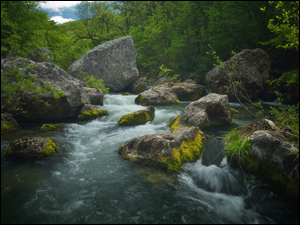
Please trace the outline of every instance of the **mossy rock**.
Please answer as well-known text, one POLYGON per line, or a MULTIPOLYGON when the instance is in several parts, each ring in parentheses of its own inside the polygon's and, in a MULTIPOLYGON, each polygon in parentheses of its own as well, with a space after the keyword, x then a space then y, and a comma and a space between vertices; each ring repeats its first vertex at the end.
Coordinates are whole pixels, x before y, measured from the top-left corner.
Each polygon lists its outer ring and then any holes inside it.
POLYGON ((40 131, 55 131, 63 129, 65 127, 64 125, 56 124, 44 124, 40 129, 40 131))
POLYGON ((95 119, 100 116, 104 115, 108 115, 108 111, 106 110, 102 110, 94 109, 92 110, 88 110, 84 111, 80 114, 78 115, 78 119, 81 120, 90 120, 95 119))
POLYGON ((14 122, 9 122, 1 125, 1 133, 4 133, 19 129, 19 125, 16 121, 14 122))
POLYGON ((122 126, 132 126, 146 123, 153 120, 155 116, 155 110, 153 106, 149 106, 146 110, 142 110, 128 114, 124 115, 119 119, 118 124, 122 126))
POLYGON ((130 95, 132 94, 128 92, 124 92, 124 93, 121 94, 123 95, 130 95))
POLYGON ((231 108, 229 109, 231 109, 231 113, 234 115, 235 114, 239 114, 238 110, 231 108))
POLYGON ((258 163, 256 157, 251 157, 250 155, 249 159, 246 164, 247 169, 252 173, 257 174, 257 175, 269 180, 275 185, 280 187, 286 191, 290 196, 293 196, 299 198, 299 179, 291 179, 286 175, 282 174, 282 172, 273 169, 275 168, 267 164, 258 163))
MULTIPOLYGON (((179 115, 175 117, 172 122, 171 122, 167 125, 171 127, 170 128, 169 130, 172 131, 176 130, 180 128, 181 128, 183 127, 179 125, 180 121, 180 119, 179 115)), ((188 127, 190 127, 190 125, 186 125, 188 126, 183 126, 187 128, 188 127)))
POLYGON ((3 154, 5 156, 9 158, 28 159, 36 159, 48 157, 53 155, 58 152, 58 149, 54 142, 51 139, 39 137, 30 137, 32 138, 20 139, 15 141, 10 144, 6 149, 3 154))
POLYGON ((165 134, 161 134, 145 135, 140 137, 134 138, 124 143, 119 147, 118 152, 123 159, 129 160, 133 162, 148 166, 152 166, 162 168, 167 170, 171 172, 177 172, 181 170, 181 167, 184 162, 189 162, 194 161, 200 157, 202 150, 203 152, 202 137, 203 133, 196 127, 191 127, 189 128, 182 128, 175 131, 165 134))
POLYGON ((186 162, 190 162, 194 161, 199 158, 203 148, 201 133, 200 131, 198 135, 194 140, 182 141, 181 146, 177 148, 173 148, 173 156, 170 160, 166 159, 162 159, 168 171, 179 171, 182 165, 182 163, 186 162))

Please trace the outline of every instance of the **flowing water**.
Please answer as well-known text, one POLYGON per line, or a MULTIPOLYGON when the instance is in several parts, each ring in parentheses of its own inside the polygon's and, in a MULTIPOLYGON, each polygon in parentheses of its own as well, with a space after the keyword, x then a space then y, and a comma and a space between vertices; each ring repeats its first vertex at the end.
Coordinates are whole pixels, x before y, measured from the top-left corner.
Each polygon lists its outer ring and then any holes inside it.
POLYGON ((218 137, 231 129, 248 123, 252 119, 235 103, 231 103, 232 107, 238 109, 241 114, 234 116, 234 123, 230 126, 220 126, 203 130, 204 134, 208 134, 213 137, 212 141, 205 145, 205 150, 198 161, 184 164, 181 172, 177 174, 171 174, 153 167, 144 167, 122 159, 117 152, 118 147, 124 142, 134 137, 150 134, 170 132, 166 125, 169 118, 178 115, 190 102, 183 102, 177 105, 161 106, 156 106, 155 119, 143 125, 131 127, 121 127, 117 125, 117 121, 122 115, 146 108, 145 106, 134 105, 134 100, 137 95, 123 96, 119 94, 109 94, 105 96, 104 106, 96 106, 100 109, 105 109, 109 111, 109 115, 87 122, 67 122, 65 130, 52 132, 39 132, 38 128, 43 124, 23 124, 18 131, 1 135, 1 153, 13 141, 19 138, 26 138, 34 136, 48 137, 54 141, 60 150, 58 154, 46 160, 28 161, 18 161, 1 158, 1 223, 299 223, 299 206, 287 199, 283 193, 274 189, 267 181, 259 180, 262 184, 258 184, 251 180, 247 183, 238 169, 229 168, 225 157, 220 153, 223 149, 223 143, 218 137))

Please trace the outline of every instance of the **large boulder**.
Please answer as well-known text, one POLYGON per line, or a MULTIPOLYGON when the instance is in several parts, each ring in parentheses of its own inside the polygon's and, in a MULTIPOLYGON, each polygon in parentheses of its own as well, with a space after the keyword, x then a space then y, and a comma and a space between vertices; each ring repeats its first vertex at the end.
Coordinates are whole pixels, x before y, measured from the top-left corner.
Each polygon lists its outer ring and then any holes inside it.
POLYGON ((67 71, 72 76, 77 78, 80 70, 96 77, 96 78, 104 80, 104 86, 109 87, 112 92, 117 92, 123 89, 133 81, 138 78, 139 74, 136 63, 136 58, 137 54, 134 45, 133 40, 131 36, 127 36, 111 41, 109 41, 90 50, 77 60, 73 62, 67 71))
POLYGON ((176 171, 180 170, 182 163, 192 161, 198 158, 203 150, 202 143, 202 137, 203 133, 199 129, 198 127, 191 127, 189 128, 182 128, 172 132, 163 134, 158 134, 146 135, 139 137, 134 138, 121 144, 118 150, 118 152, 123 159, 128 159, 132 161, 148 165, 157 166, 164 168, 170 171, 176 171))
POLYGON ((3 154, 5 156, 9 158, 30 159, 36 159, 48 157, 58 152, 58 148, 57 147, 51 139, 39 137, 32 137, 24 139, 19 139, 13 142, 8 146, 3 154))
MULTIPOLYGON (((260 49, 248 50, 250 49, 244 49, 239 53, 235 55, 224 63, 226 70, 229 70, 228 67, 234 63, 238 63, 234 68, 238 75, 235 79, 237 80, 241 80, 245 87, 247 91, 250 98, 252 99, 260 94, 263 90, 265 82, 269 79, 269 75, 271 68, 271 63, 270 58, 267 53, 260 49)), ((236 99, 233 90, 228 81, 228 76, 222 68, 216 67, 207 73, 206 78, 207 83, 211 90, 215 93, 228 95, 229 101, 236 101, 236 99)))
POLYGON ((137 96, 135 100, 135 104, 147 106, 145 105, 156 105, 175 104, 180 103, 180 101, 178 99, 176 94, 168 88, 162 87, 157 87, 157 88, 150 90, 145 91, 141 93, 137 96))
POLYGON ((144 110, 139 110, 139 111, 124 115, 119 119, 118 124, 122 126, 130 126, 135 125, 144 124, 149 121, 151 121, 154 119, 155 115, 155 109, 153 106, 149 106, 144 110))
POLYGON ((19 124, 17 122, 10 113, 1 113, 1 133, 3 133, 15 130, 19 128, 19 124))
POLYGON ((83 87, 83 90, 87 93, 90 98, 90 103, 96 105, 103 105, 104 95, 103 91, 100 89, 93 88, 89 87, 83 87))
POLYGON ((203 97, 198 100, 191 103, 175 118, 171 127, 170 130, 175 130, 182 127, 191 126, 195 126, 203 128, 214 125, 227 124, 232 122, 232 114, 227 95, 221 95, 214 93, 209 94, 203 97))
POLYGON ((53 56, 51 53, 51 52, 47 47, 41 48, 38 47, 26 56, 27 59, 37 62, 52 62, 54 57, 53 56))
MULTIPOLYGON (((27 77, 31 74, 36 78, 34 81, 38 86, 48 85, 52 85, 54 91, 64 91, 64 96, 59 98, 54 98, 52 94, 41 93, 37 95, 43 102, 37 101, 34 97, 35 93, 29 91, 17 93, 14 97, 11 107, 21 107, 28 112, 22 113, 14 117, 19 122, 48 121, 52 121, 68 119, 75 119, 82 107, 86 103, 90 103, 89 97, 83 89, 79 80, 71 76, 52 62, 43 62, 39 63, 28 60, 26 58, 16 57, 14 59, 16 67, 20 68, 21 70, 27 77), (44 101, 50 103, 50 106, 45 106, 44 101), (35 68, 30 69, 25 66, 31 65, 35 68)), ((1 73, 12 70, 12 60, 2 59, 3 63, 1 69, 1 73)))
POLYGON ((299 148, 292 144, 287 142, 283 134, 275 131, 260 130, 254 132, 250 137, 249 141, 251 144, 248 149, 249 155, 249 159, 246 165, 248 170, 253 173, 257 174, 271 181, 276 185, 282 188, 286 189, 287 192, 294 196, 299 197, 299 178, 298 174, 299 164, 299 157, 295 156, 298 154, 299 156, 299 148))

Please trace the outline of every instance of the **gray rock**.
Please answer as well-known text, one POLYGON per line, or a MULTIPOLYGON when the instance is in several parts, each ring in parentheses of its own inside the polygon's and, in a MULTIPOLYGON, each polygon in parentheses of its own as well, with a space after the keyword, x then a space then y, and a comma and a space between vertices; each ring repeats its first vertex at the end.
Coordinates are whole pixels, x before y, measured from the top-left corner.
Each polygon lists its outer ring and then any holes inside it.
POLYGON ((181 127, 190 126, 197 126, 202 128, 214 125, 225 124, 232 122, 232 116, 231 109, 229 105, 228 97, 225 95, 221 95, 212 93, 203 97, 198 100, 191 103, 183 110, 181 114, 174 119, 174 122, 170 129, 170 130, 174 130, 181 127))
POLYGON ((84 55, 77 60, 73 62, 67 71, 70 75, 77 78, 80 70, 94 76, 99 79, 103 79, 105 87, 109 87, 112 92, 120 91, 132 82, 138 78, 139 74, 136 63, 136 58, 137 54, 134 45, 133 40, 131 36, 126 36, 115 40, 110 41, 98 46, 84 54, 84 55))
POLYGON ((175 104, 179 103, 179 101, 176 94, 173 92, 172 92, 170 88, 166 88, 161 86, 162 87, 158 87, 151 89, 153 90, 148 90, 141 93, 137 96, 135 100, 135 104, 146 105, 158 105, 171 104, 175 104))
MULTIPOLYGON (((65 96, 60 98, 54 98, 52 94, 47 94, 41 93, 36 95, 41 99, 50 104, 52 106, 46 106, 43 102, 37 101, 33 96, 36 94, 31 91, 23 92, 16 94, 11 106, 19 107, 20 106, 28 112, 15 116, 15 119, 19 122, 48 121, 53 121, 67 119, 77 118, 79 112, 84 103, 90 103, 89 97, 83 89, 79 80, 71 76, 52 62, 43 62, 39 63, 27 60, 26 58, 16 57, 15 59, 15 66, 21 69, 23 73, 27 75, 27 78, 31 73, 36 79, 34 80, 38 86, 48 85, 52 85, 54 91, 64 91, 65 96), (29 69, 24 66, 29 64, 34 65, 34 69, 29 69)), ((11 70, 12 66, 12 60, 6 62, 2 65, 1 72, 11 70)))
POLYGON ((17 122, 13 117, 12 114, 8 113, 1 113, 1 133, 3 133, 15 130, 19 128, 19 124, 17 122))
POLYGON ((283 134, 279 132, 273 131, 260 130, 256 131, 250 136, 249 141, 251 144, 248 149, 249 153, 249 160, 247 163, 247 167, 251 173, 253 172, 267 179, 272 181, 274 184, 286 189, 288 193, 294 196, 299 196, 299 180, 297 164, 299 167, 299 158, 292 152, 299 152, 299 148, 292 144, 287 142, 283 134))
POLYGON ((53 55, 51 55, 51 51, 47 48, 45 47, 43 48, 36 48, 33 52, 28 54, 26 57, 28 59, 37 62, 52 62, 53 60, 53 55))
POLYGON ((202 144, 202 132, 200 132, 198 127, 190 127, 188 128, 182 128, 170 133, 146 135, 139 137, 134 138, 121 144, 117 152, 122 156, 123 159, 128 159, 132 161, 148 165, 159 166, 166 169, 170 171, 179 171, 183 162, 193 161, 199 157, 203 149, 202 144))
POLYGON ((52 140, 43 138, 41 137, 32 137, 24 139, 19 139, 13 142, 8 146, 3 154, 7 157, 10 158, 33 159, 37 159, 47 157, 52 155, 58 152, 58 148, 57 147, 52 140))
POLYGON ((93 88, 89 87, 83 87, 83 90, 87 93, 90 98, 90 103, 92 104, 99 105, 103 105, 104 95, 103 91, 100 89, 93 88))
MULTIPOLYGON (((269 79, 269 75, 271 68, 271 64, 270 57, 261 49, 253 49, 255 50, 244 49, 244 50, 232 57, 232 58, 237 64, 235 68, 248 93, 250 98, 252 99, 260 94, 263 90, 265 82, 269 79)), ((215 67, 215 68, 207 73, 206 78, 207 83, 211 90, 216 93, 221 94, 227 94, 230 101, 236 101, 236 99, 232 89, 227 81, 228 79, 226 74, 224 70, 219 67, 215 67)), ((232 64, 231 59, 230 59, 223 63, 228 70, 229 65, 232 64)))
POLYGON ((127 91, 135 94, 138 94, 146 90, 147 86, 147 79, 146 77, 142 77, 140 78, 139 78, 128 85, 123 91, 127 91))
POLYGON ((173 91, 177 96, 180 101, 192 101, 197 100, 205 95, 205 87, 204 87, 201 85, 195 83, 189 82, 185 82, 187 83, 176 83, 171 87, 171 91, 173 91))
POLYGON ((162 77, 158 78, 155 82, 155 83, 160 84, 164 83, 165 81, 166 83, 166 78, 165 77, 162 77))
POLYGON ((249 154, 258 160, 255 161, 263 165, 268 164, 270 168, 272 168, 277 171, 279 171, 287 177, 291 174, 294 178, 296 174, 292 172, 297 164, 296 157, 292 151, 299 152, 299 148, 292 144, 287 142, 283 134, 275 131, 260 130, 254 132, 250 137, 249 141, 251 145, 249 149, 249 154))

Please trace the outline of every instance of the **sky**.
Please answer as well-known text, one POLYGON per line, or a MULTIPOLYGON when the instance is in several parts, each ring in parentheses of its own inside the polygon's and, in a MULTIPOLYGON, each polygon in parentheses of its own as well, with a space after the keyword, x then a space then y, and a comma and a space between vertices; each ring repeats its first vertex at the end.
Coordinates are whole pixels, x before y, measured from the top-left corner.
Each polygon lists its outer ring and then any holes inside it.
POLYGON ((75 15, 76 7, 77 4, 80 4, 81 1, 49 1, 45 3, 40 3, 41 9, 43 11, 47 12, 49 17, 51 17, 51 20, 53 20, 59 24, 60 24, 71 21, 78 20, 79 18, 75 15))

